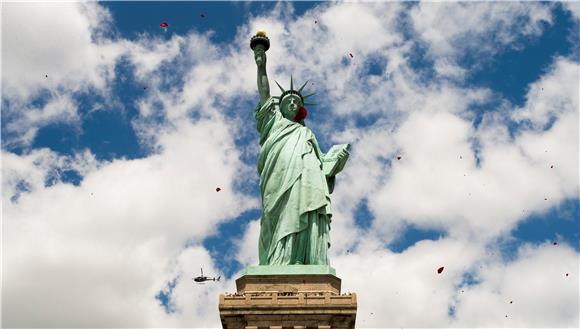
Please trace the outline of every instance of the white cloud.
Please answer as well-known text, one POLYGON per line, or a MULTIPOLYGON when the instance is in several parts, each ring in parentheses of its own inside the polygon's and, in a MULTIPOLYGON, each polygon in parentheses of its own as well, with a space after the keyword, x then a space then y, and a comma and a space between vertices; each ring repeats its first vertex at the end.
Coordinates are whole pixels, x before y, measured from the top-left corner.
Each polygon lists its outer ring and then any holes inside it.
MULTIPOLYGON (((255 80, 251 77, 256 74, 253 67, 253 58, 246 55, 250 50, 246 48, 248 44, 244 43, 244 51, 240 52, 238 48, 229 48, 223 50, 212 44, 208 35, 201 35, 191 34, 184 38, 174 38, 167 44, 158 47, 180 49, 180 53, 176 56, 173 69, 183 78, 183 85, 166 90, 161 91, 159 87, 163 82, 164 77, 170 80, 175 78, 165 76, 158 70, 163 66, 155 65, 139 60, 142 56, 140 52, 148 50, 141 48, 132 51, 131 56, 137 66, 137 72, 146 72, 141 78, 150 88, 147 97, 139 100, 137 104, 141 114, 146 118, 160 115, 171 124, 179 122, 194 113, 210 117, 224 115, 224 106, 231 106, 229 100, 240 95, 245 96, 255 90, 255 80)), ((151 41, 145 39, 144 44, 151 41)), ((253 109, 247 109, 248 113, 253 109)))
MULTIPOLYGON (((495 115, 488 116, 477 131, 472 125, 471 121, 454 114, 458 109, 465 108, 464 101, 453 107, 453 100, 461 99, 444 91, 439 97, 427 100, 424 109, 412 113, 392 135, 393 140, 391 149, 384 150, 377 155, 393 159, 395 151, 401 153, 402 160, 392 160, 392 166, 384 168, 388 176, 378 172, 369 180, 359 180, 357 184, 378 187, 370 198, 371 209, 377 216, 376 228, 383 228, 386 234, 402 222, 414 223, 422 227, 438 227, 450 230, 452 234, 471 235, 486 239, 507 232, 532 212, 542 212, 568 198, 576 198, 578 178, 578 128, 577 95, 571 90, 577 90, 577 81, 569 77, 577 68, 560 69, 568 63, 564 60, 539 81, 546 81, 544 89, 554 89, 557 94, 547 92, 538 95, 535 86, 529 91, 527 104, 523 109, 515 111, 514 116, 520 117, 525 114, 538 120, 544 120, 547 112, 558 118, 549 131, 535 131, 523 132, 513 140, 507 133, 507 124, 495 115), (479 142, 478 153, 474 153, 473 141, 479 142), (446 112, 441 104, 451 105, 446 112), (447 98, 452 101, 440 102, 447 98), (477 165, 477 156, 481 162, 477 165)), ((360 171, 355 177, 360 177, 360 171)))
POLYGON ((565 1, 561 2, 565 9, 566 9, 571 12, 574 19, 579 20, 580 18, 580 3, 577 1, 565 1))
POLYGON ((164 41, 162 39, 149 35, 142 35, 141 38, 133 42, 128 41, 124 41, 124 45, 126 48, 130 57, 131 62, 136 66, 135 76, 138 80, 147 81, 155 77, 152 73, 162 64, 170 62, 180 54, 181 48, 185 43, 184 38, 178 35, 174 35, 171 39, 164 41))
MULTIPOLYGON (((212 260, 207 252, 204 248, 199 247, 195 248, 189 248, 185 250, 177 257, 177 261, 174 267, 175 274, 178 279, 171 295, 171 299, 174 313, 167 317, 169 321, 163 326, 197 328, 219 328, 221 325, 217 306, 219 294, 225 291, 232 291, 236 283, 232 280, 223 279, 218 282, 211 281, 203 284, 194 283, 192 278, 200 274, 200 266, 203 265, 204 275, 213 277, 219 275, 219 273, 212 264, 212 260)), ((149 323, 149 326, 159 326, 157 321, 149 323)))
POLYGON ((556 58, 550 70, 537 81, 530 85, 526 101, 526 106, 518 109, 512 114, 512 118, 517 121, 528 121, 534 129, 543 129, 549 122, 551 118, 557 118, 565 113, 572 113, 577 111, 579 106, 578 97, 580 66, 577 64, 565 58, 556 58))
MULTIPOLYGON (((521 326, 577 326, 578 314, 570 310, 579 289, 558 281, 552 296, 545 286, 526 291, 562 269, 577 277, 578 253, 567 248, 549 249, 545 246, 524 248, 513 263, 505 263, 485 252, 487 243, 507 233, 531 212, 541 213, 569 198, 578 198, 578 135, 577 64, 561 58, 529 89, 526 105, 517 109, 506 107, 485 117, 479 129, 473 127, 470 107, 497 97, 492 91, 455 86, 452 82, 424 81, 408 62, 417 41, 404 36, 406 4, 324 3, 294 20, 288 14, 291 4, 280 4, 267 16, 254 17, 240 28, 231 46, 212 45, 210 35, 189 34, 164 41, 145 34, 138 41, 108 40, 96 21, 108 22, 110 16, 98 5, 63 4, 43 10, 12 3, 3 13, 4 48, 20 44, 13 26, 16 14, 34 12, 39 19, 20 35, 29 41, 49 22, 52 10, 77 29, 71 34, 59 25, 47 26, 47 42, 26 42, 30 54, 56 54, 57 59, 20 58, 17 51, 7 53, 12 67, 3 73, 3 81, 11 80, 3 97, 21 97, 22 107, 22 135, 52 121, 79 122, 69 91, 90 86, 107 90, 115 60, 124 55, 135 65, 136 78, 149 86, 145 97, 136 100, 141 115, 132 122, 141 139, 156 152, 142 159, 98 162, 90 152, 67 158, 44 149, 17 155, 3 151, 3 305, 4 325, 81 327, 85 326, 130 327, 218 327, 217 294, 235 289, 233 279, 203 286, 193 285, 190 279, 203 266, 205 274, 220 275, 209 254, 200 244, 222 222, 258 205, 258 201, 233 189, 234 180, 255 176, 255 169, 239 162, 240 151, 233 141, 242 129, 254 129, 253 123, 226 115, 222 106, 239 111, 252 111, 233 102, 256 96, 255 69, 247 38, 258 30, 265 29, 273 42, 267 58, 272 94, 278 94, 274 79, 286 85, 291 72, 299 83, 311 77, 323 103, 317 110, 329 115, 311 123, 315 131, 333 142, 352 142, 351 161, 338 179, 333 197, 332 262, 343 281, 343 290, 359 293, 358 327, 410 326, 433 327, 462 326, 508 326, 516 322, 521 326), (436 241, 421 241, 398 255, 385 249, 406 223, 449 231, 450 237, 436 241), (357 228, 351 212, 366 197, 375 220, 368 232, 357 228), (47 187, 44 180, 67 168, 79 170, 84 178, 80 186, 58 183, 47 187), (59 96, 45 107, 26 107, 26 96, 43 89, 56 90, 59 96), (60 32, 72 55, 82 58, 79 65, 62 60, 49 37, 60 32), (531 300, 506 320, 493 318, 502 314, 508 294, 531 300), (174 313, 166 314, 154 297, 163 288, 170 296, 174 313), (351 120, 362 114, 378 115, 377 123, 361 128, 351 120), (513 137, 507 132, 507 119, 531 123, 513 137), (475 274, 482 283, 458 289, 466 271, 475 274), (60 70, 38 83, 34 71, 44 71, 49 63, 60 70), (15 203, 10 201, 22 179, 29 183, 15 203), (345 131, 335 132, 334 118, 348 121, 345 131), (381 73, 361 78, 373 62, 381 73), (549 130, 540 129, 551 115, 558 118, 549 130), (163 84, 182 78, 182 84, 162 89, 163 84), (546 321, 537 319, 538 309, 546 309, 546 321), (449 306, 456 306, 456 319, 448 317, 449 306), (435 273, 438 266, 446 266, 442 276, 435 273), (166 284, 174 279, 177 285, 170 291, 166 284), (477 155, 473 148, 473 141, 480 142, 477 155), (494 316, 482 320, 486 309, 494 316)), ((441 76, 462 78, 471 69, 455 66, 456 57, 481 45, 481 52, 491 57, 521 35, 538 36, 543 22, 551 22, 550 6, 534 4, 418 4, 411 7, 410 18, 417 34, 427 43, 441 76), (525 22, 523 31, 514 29, 513 17, 525 22), (470 37, 474 40, 461 47, 456 46, 470 37)), ((249 222, 235 257, 244 266, 257 263, 258 220, 249 222)))
POLYGON ((496 260, 477 273, 477 279, 481 281, 478 285, 466 287, 464 293, 457 295, 456 308, 456 318, 453 324, 459 327, 552 327, 578 327, 579 323, 578 312, 579 305, 578 294, 578 254, 572 248, 561 246, 554 247, 550 244, 544 244, 536 247, 524 246, 518 251, 518 259, 512 263, 505 264, 496 260))
POLYGON ((77 104, 71 99, 71 95, 66 94, 64 95, 53 95, 47 103, 40 107, 29 106, 18 102, 13 103, 10 105, 18 108, 18 110, 11 113, 6 113, 7 121, 5 132, 12 135, 5 144, 8 145, 21 144, 28 145, 33 142, 39 128, 55 122, 71 124, 78 124, 80 120, 77 110, 77 104))
POLYGON ((87 150, 72 157, 62 156, 45 148, 41 149, 36 149, 27 154, 21 156, 7 152, 2 152, 2 197, 4 202, 9 202, 13 197, 17 197, 22 191, 35 192, 44 189, 47 184, 50 185, 61 181, 61 173, 68 170, 73 170, 84 176, 97 169, 99 164, 91 153, 87 150))
POLYGON ((258 249, 258 245, 260 230, 260 220, 259 219, 250 222, 246 227, 246 229, 242 238, 236 242, 237 252, 235 257, 238 262, 240 262, 243 267, 246 267, 252 265, 257 265, 259 261, 258 256, 259 251, 258 249))
MULTIPOLYGON (((4 324, 8 326, 66 326, 85 327, 97 324, 105 326, 147 326, 164 323, 166 317, 154 296, 172 279, 177 267, 184 266, 179 255, 197 247, 196 258, 187 260, 197 274, 199 266, 206 265, 208 271, 214 271, 206 252, 199 245, 204 237, 213 233, 218 224, 256 205, 256 201, 233 191, 233 183, 243 169, 238 153, 233 146, 232 137, 223 122, 200 121, 195 124, 184 122, 174 131, 163 134, 159 140, 161 153, 139 160, 114 160, 88 172, 79 187, 61 183, 44 188, 44 178, 52 167, 58 166, 59 157, 46 150, 20 157, 13 154, 3 154, 4 225, 2 231, 11 233, 3 238, 4 324), (29 176, 33 187, 30 192, 23 192, 16 203, 11 202, 9 193, 21 176, 29 176), (218 194, 215 190, 216 184, 223 188, 218 194)), ((185 281, 175 289, 189 289, 185 281)), ((191 307, 206 305, 203 300, 191 307)), ((183 277, 193 274, 184 270, 183 277)))
POLYGON ((123 50, 119 45, 102 37, 106 29, 112 25, 110 14, 96 3, 78 3, 70 2, 48 3, 23 3, 9 2, 2 5, 2 86, 3 116, 10 119, 7 130, 19 135, 3 142, 29 145, 33 140, 39 127, 55 123, 77 124, 80 118, 72 97, 73 92, 93 90, 107 95, 108 82, 115 77, 114 69, 116 60, 123 50), (42 109, 31 103, 35 99, 44 99, 47 103, 42 109))
POLYGON ((449 323, 447 313, 451 298, 458 292, 456 287, 462 282, 462 276, 482 255, 482 251, 477 245, 465 244, 467 242, 447 239, 436 241, 423 241, 408 249, 403 254, 394 254, 387 250, 362 247, 355 253, 334 258, 333 263, 337 270, 338 276, 342 278, 342 292, 356 292, 358 305, 357 320, 357 327, 366 328, 389 327, 446 327, 449 323), (437 269, 442 266, 446 267, 441 274, 437 274, 437 269))
POLYGON ((465 73, 456 62, 460 57, 468 53, 472 56, 479 56, 483 61, 487 57, 519 44, 515 42, 521 36, 536 36, 541 35, 543 23, 552 23, 551 6, 539 3, 517 2, 447 3, 421 2, 410 11, 412 25, 419 38, 425 42, 428 48, 428 54, 435 62, 435 71, 442 76, 461 77, 465 73))
POLYGON ((111 24, 110 15, 97 4, 88 3, 84 4, 71 2, 61 3, 18 3, 10 2, 4 4, 2 14, 3 58, 2 63, 3 97, 25 99, 43 89, 55 89, 61 87, 68 89, 77 89, 92 86, 99 89, 104 88, 107 80, 114 76, 114 60, 120 50, 111 43, 95 43, 93 39, 93 28, 111 24))

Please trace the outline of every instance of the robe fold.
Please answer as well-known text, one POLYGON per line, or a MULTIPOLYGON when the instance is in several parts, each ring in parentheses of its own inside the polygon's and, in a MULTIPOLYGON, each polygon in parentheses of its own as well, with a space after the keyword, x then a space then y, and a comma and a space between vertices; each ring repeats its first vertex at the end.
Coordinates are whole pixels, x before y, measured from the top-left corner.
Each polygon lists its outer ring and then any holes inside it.
POLYGON ((321 152, 315 136, 309 128, 299 123, 286 119, 277 108, 275 99, 269 98, 266 102, 258 105, 254 112, 258 131, 260 135, 260 153, 258 161, 258 170, 260 177, 260 187, 262 198, 262 212, 259 245, 259 253, 260 265, 316 264, 317 265, 328 265, 327 251, 330 245, 329 235, 331 216, 329 184, 333 181, 333 177, 328 181, 322 169, 322 160, 324 156, 321 152))

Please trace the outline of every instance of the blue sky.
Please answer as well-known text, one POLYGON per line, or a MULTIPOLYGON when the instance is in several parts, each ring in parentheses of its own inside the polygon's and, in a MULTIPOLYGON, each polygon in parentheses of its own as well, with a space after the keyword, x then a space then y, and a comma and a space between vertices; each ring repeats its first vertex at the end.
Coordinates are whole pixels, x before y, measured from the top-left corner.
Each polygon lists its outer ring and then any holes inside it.
POLYGON ((579 3, 497 2, 491 3, 169 2, 92 2, 86 3, 2 4, 2 113, 3 326, 58 327, 218 327, 217 294, 234 289, 239 270, 257 263, 260 198, 255 165, 259 149, 252 112, 258 98, 250 36, 258 30, 265 30, 273 43, 267 58, 272 93, 276 93, 275 79, 287 88, 291 74, 298 85, 309 79, 308 92, 318 92, 306 122, 325 150, 334 144, 352 143, 352 155, 333 192, 331 263, 343 281, 343 290, 358 292, 357 327, 578 327, 578 266, 580 224, 578 182, 578 37, 579 3), (206 274, 223 276, 221 283, 198 286, 190 282, 202 266, 206 274), (506 309, 506 299, 517 299, 517 306, 506 309), (384 296, 398 303, 382 304, 384 296), (108 303, 119 300, 114 312, 108 303), (62 309, 79 310, 74 316, 62 309), (445 265, 442 276, 434 273, 445 265))

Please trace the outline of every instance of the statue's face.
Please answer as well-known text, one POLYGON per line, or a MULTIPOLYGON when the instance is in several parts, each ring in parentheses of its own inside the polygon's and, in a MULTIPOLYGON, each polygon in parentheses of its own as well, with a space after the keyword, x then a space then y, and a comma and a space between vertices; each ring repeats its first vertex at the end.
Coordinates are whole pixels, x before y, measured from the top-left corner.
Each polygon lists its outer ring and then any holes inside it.
POLYGON ((300 97, 296 95, 286 95, 282 100, 280 104, 280 109, 282 114, 286 119, 290 120, 294 120, 294 118, 295 118, 299 108, 303 106, 302 102, 300 97))

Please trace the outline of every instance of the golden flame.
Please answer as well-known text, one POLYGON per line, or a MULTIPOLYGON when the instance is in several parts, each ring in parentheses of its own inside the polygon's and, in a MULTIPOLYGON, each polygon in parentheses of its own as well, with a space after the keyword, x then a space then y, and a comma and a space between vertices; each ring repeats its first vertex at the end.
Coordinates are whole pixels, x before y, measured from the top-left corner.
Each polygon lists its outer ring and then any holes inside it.
POLYGON ((258 31, 256 34, 256 36, 266 37, 266 32, 264 31, 258 31))

